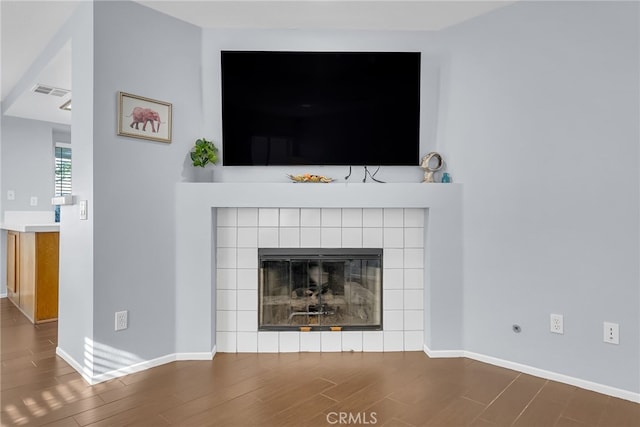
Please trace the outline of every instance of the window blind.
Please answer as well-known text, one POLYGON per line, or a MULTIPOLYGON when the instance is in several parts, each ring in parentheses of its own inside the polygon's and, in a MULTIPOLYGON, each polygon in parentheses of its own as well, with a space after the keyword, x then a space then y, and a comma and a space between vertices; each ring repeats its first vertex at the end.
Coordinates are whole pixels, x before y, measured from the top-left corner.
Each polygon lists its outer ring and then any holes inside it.
POLYGON ((72 193, 71 180, 71 172, 72 168, 71 163, 71 148, 63 147, 55 147, 55 195, 57 196, 70 194, 72 193))

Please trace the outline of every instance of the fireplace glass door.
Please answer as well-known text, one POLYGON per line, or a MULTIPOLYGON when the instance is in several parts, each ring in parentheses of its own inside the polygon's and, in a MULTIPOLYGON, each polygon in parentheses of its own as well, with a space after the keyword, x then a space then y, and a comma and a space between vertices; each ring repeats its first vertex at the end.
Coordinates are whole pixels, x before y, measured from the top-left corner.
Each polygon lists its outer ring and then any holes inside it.
POLYGON ((314 330, 327 330, 331 327, 339 327, 344 330, 379 330, 382 326, 382 249, 285 249, 259 249, 259 330, 298 330, 302 327, 310 327, 314 330))

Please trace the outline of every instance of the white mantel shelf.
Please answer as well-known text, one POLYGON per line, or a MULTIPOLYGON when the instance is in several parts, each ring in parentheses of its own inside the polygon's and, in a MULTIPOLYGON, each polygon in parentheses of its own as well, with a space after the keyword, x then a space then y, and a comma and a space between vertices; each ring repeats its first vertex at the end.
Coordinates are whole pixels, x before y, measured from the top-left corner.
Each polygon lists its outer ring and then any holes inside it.
POLYGON ((200 203, 213 207, 267 207, 279 208, 298 207, 327 208, 427 208, 459 203, 462 192, 462 184, 391 183, 226 183, 180 183, 178 192, 193 202, 200 203))
POLYGON ((390 183, 257 183, 220 182, 216 183, 176 183, 176 351, 197 358, 214 353, 216 348, 216 228, 217 208, 418 208, 429 210, 425 216, 424 265, 424 345, 433 350, 462 349, 463 256, 462 243, 462 184, 390 183))

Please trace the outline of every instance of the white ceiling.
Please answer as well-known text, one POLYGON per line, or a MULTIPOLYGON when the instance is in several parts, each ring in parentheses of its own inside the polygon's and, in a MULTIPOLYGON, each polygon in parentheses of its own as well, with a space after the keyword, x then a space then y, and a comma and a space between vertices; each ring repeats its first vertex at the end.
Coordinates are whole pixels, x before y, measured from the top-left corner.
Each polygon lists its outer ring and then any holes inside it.
POLYGON ((484 0, 403 1, 399 0, 375 1, 313 1, 309 0, 287 1, 246 0, 224 1, 152 1, 138 0, 137 2, 203 28, 267 28, 290 29, 335 29, 437 31, 513 2, 501 0, 490 1, 484 0))
MULTIPOLYGON (((437 31, 462 22, 513 2, 508 0, 486 1, 482 0, 408 1, 328 1, 306 0, 272 1, 267 0, 251 1, 244 0, 222 1, 152 1, 138 0, 139 3, 174 17, 204 28, 338 29, 420 31, 437 31)), ((38 83, 71 90, 71 48, 68 43, 38 74, 33 82, 20 82, 23 76, 42 53, 51 39, 70 16, 81 0, 63 1, 26 1, 0 0, 1 44, 1 94, 3 102, 18 83, 24 89, 6 110, 6 114, 42 120, 70 124, 70 113, 57 109, 69 96, 62 99, 30 92, 31 87, 38 83)))
POLYGON ((71 15, 78 3, 74 1, 16 1, 0 0, 0 6, 2 74, 1 81, 1 99, 4 100, 7 95, 19 81, 23 75, 46 47, 51 38, 55 35, 62 25, 71 15))
POLYGON ((35 84, 39 83, 56 88, 70 90, 71 88, 71 43, 69 40, 57 54, 39 73, 37 77, 33 80, 33 84, 29 84, 25 89, 6 110, 7 115, 38 120, 42 120, 71 125, 71 112, 58 108, 71 98, 71 93, 60 97, 34 92, 31 90, 35 84))

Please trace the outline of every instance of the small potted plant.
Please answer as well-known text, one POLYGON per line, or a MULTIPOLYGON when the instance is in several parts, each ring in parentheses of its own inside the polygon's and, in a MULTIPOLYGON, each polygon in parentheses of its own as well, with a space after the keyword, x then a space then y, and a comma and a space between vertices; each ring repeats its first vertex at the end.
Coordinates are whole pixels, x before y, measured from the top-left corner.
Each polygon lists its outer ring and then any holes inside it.
POLYGON ((196 167, 196 179, 199 181, 212 181, 213 171, 206 166, 210 164, 213 165, 217 163, 218 159, 218 150, 212 141, 206 140, 204 137, 196 140, 195 144, 190 153, 193 166, 196 167))

